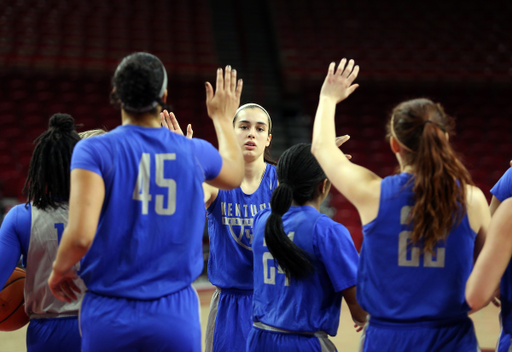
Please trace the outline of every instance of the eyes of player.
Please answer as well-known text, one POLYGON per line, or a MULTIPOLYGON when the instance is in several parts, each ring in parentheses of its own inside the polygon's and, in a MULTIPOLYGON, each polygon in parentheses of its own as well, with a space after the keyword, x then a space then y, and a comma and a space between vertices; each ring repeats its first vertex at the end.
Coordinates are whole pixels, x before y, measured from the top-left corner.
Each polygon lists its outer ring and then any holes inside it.
MULTIPOLYGON (((245 130, 249 129, 249 126, 245 124, 241 124, 239 127, 240 129, 245 130)), ((265 132, 265 128, 260 126, 259 126, 255 129, 259 132, 265 132)))

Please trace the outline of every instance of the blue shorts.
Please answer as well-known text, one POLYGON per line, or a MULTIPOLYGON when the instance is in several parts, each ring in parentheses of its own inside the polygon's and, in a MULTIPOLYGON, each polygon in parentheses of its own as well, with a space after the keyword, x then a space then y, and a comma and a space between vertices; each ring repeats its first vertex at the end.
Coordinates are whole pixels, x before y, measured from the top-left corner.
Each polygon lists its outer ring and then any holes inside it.
POLYGON ((368 326, 365 330, 365 335, 362 342, 363 346, 363 352, 407 352, 411 351, 420 352, 475 352, 480 351, 477 341, 472 321, 466 317, 464 319, 449 323, 432 325, 432 322, 416 323, 392 323, 379 321, 371 318, 368 326))
POLYGON ((106 297, 87 292, 84 297, 80 313, 80 323, 82 334, 82 352, 141 351, 161 352, 165 351, 196 352, 201 352, 201 333, 198 296, 193 287, 189 286, 184 289, 159 299, 146 301, 130 299, 106 297))
POLYGON ((81 352, 81 339, 78 324, 78 317, 74 317, 51 318, 41 319, 31 319, 27 329, 26 341, 27 345, 27 352, 81 352))
POLYGON ((252 305, 253 291, 230 289, 217 289, 214 293, 212 297, 206 331, 205 352, 246 351, 247 339, 252 326, 252 305))
POLYGON ((496 348, 496 352, 510 352, 511 350, 511 335, 508 334, 501 330, 496 348))
POLYGON ((265 352, 269 351, 290 352, 333 352, 337 351, 333 343, 328 339, 326 334, 321 337, 314 335, 309 336, 296 334, 264 330, 254 327, 250 331, 247 344, 247 352, 265 352))

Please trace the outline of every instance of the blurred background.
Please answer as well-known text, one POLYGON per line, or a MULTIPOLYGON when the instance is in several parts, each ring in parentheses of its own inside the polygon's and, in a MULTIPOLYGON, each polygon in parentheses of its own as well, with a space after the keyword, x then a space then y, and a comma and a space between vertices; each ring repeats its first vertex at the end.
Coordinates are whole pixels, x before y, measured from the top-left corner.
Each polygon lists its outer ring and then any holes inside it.
MULTIPOLYGON (((477 184, 486 194, 508 167, 512 154, 512 80, 512 1, 429 1, 253 0, 94 0, 84 1, 46 0, 0 0, 0 192, 3 212, 25 200, 21 192, 26 176, 35 138, 45 130, 50 116, 58 112, 70 113, 83 130, 104 127, 111 130, 121 123, 120 112, 109 105, 110 81, 116 66, 124 56, 136 51, 152 52, 163 61, 169 73, 169 102, 182 126, 192 123, 196 137, 215 142, 214 129, 206 113, 204 81, 214 82, 216 68, 230 63, 244 80, 243 102, 256 102, 267 108, 274 120, 273 153, 275 157, 292 144, 310 141, 312 124, 321 85, 329 63, 345 57, 354 59, 360 66, 359 89, 337 108, 337 135, 349 134, 351 139, 342 150, 353 155, 353 161, 385 176, 394 172, 397 163, 385 140, 385 125, 392 107, 406 99, 424 96, 440 102, 449 114, 456 117, 457 134, 451 139, 477 184)), ((358 247, 362 241, 359 217, 355 209, 334 189, 324 210, 350 230, 358 247)))

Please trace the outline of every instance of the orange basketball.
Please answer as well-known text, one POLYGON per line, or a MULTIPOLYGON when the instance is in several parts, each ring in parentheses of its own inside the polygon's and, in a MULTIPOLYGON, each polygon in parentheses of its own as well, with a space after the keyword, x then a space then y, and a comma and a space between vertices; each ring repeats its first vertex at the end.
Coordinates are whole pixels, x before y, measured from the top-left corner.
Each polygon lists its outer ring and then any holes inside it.
POLYGON ((16 268, 0 292, 0 331, 11 331, 19 329, 24 326, 29 322, 29 318, 25 312, 24 305, 24 286, 26 274, 24 270, 20 268, 16 268))

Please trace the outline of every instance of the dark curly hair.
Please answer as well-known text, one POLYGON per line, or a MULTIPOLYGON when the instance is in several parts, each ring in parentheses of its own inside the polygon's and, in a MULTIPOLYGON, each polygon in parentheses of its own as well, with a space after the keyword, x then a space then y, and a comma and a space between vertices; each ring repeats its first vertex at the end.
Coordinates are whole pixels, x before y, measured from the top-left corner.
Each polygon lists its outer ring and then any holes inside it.
POLYGON ((64 202, 68 202, 70 191, 70 166, 72 153, 76 143, 81 139, 76 131, 73 117, 67 114, 57 113, 50 118, 49 123, 49 128, 34 141, 36 144, 30 163, 28 176, 23 189, 23 193, 27 196, 27 205, 32 201, 34 206, 45 211, 48 207, 56 209, 64 202))
POLYGON ((110 99, 112 104, 116 105, 133 114, 137 115, 145 113, 150 113, 155 114, 157 105, 167 108, 166 104, 162 100, 163 95, 167 85, 167 74, 165 68, 160 60, 155 56, 151 54, 142 52, 138 52, 125 57, 118 66, 112 80, 113 89, 110 99))

